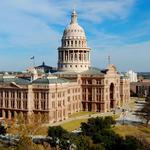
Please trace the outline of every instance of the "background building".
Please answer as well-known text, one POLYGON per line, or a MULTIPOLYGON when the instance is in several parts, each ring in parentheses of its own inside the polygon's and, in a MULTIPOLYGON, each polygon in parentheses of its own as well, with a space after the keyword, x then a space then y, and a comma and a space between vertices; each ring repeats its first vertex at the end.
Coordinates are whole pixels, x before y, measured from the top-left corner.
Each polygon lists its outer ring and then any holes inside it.
POLYGON ((135 93, 136 93, 137 96, 142 97, 147 97, 145 96, 150 95, 150 79, 144 79, 140 80, 141 81, 131 83, 131 91, 135 93))
POLYGON ((131 70, 129 70, 126 74, 127 77, 129 78, 130 82, 137 82, 138 81, 137 74, 138 73, 136 73, 131 70))

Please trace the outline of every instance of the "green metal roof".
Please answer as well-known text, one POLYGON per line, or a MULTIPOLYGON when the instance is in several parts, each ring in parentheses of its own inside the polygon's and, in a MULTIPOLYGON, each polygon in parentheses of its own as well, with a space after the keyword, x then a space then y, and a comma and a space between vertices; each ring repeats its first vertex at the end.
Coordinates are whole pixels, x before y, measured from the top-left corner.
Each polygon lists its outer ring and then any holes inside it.
POLYGON ((0 78, 0 83, 10 83, 15 82, 17 84, 30 84, 30 82, 31 81, 20 78, 0 78))
POLYGON ((33 81, 32 82, 32 83, 39 84, 49 84, 60 83, 64 83, 69 82, 71 81, 66 79, 60 78, 49 78, 51 79, 47 78, 43 78, 41 79, 37 79, 33 81))

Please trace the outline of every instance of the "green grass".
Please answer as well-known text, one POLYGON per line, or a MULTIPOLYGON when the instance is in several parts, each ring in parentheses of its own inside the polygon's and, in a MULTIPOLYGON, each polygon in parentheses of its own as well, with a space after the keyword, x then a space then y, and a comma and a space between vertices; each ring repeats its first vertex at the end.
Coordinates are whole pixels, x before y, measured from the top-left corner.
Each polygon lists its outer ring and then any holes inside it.
POLYGON ((80 128, 81 123, 83 122, 87 122, 87 119, 77 119, 79 120, 75 120, 62 124, 61 123, 61 127, 62 127, 68 131, 72 131, 76 129, 80 128))
POLYGON ((86 111, 82 111, 80 112, 74 113, 68 116, 71 118, 79 117, 82 116, 96 114, 100 112, 90 112, 86 111))
POLYGON ((121 113, 113 115, 112 114, 112 118, 115 120, 119 118, 121 113))
POLYGON ((128 135, 139 137, 144 137, 150 144, 150 126, 148 127, 147 127, 140 125, 118 125, 114 127, 113 130, 120 135, 124 137, 128 135))
POLYGON ((128 106, 132 109, 134 109, 135 105, 135 98, 131 98, 128 104, 130 105, 128 106))
MULTIPOLYGON (((87 119, 77 119, 79 120, 75 120, 61 124, 60 126, 67 130, 68 131, 72 131, 76 129, 80 128, 81 123, 83 122, 87 122, 87 119)), ((42 126, 33 134, 38 135, 47 135, 48 127, 46 126, 42 126)))

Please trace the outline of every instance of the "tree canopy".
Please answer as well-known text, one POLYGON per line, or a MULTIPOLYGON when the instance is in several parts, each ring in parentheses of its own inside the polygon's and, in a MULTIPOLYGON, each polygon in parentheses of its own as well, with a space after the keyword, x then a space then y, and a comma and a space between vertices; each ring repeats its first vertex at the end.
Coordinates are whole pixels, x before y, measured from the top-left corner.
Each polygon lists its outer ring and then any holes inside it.
POLYGON ((4 125, 3 126, 1 122, 0 125, 0 133, 1 135, 5 135, 6 133, 6 129, 4 125))

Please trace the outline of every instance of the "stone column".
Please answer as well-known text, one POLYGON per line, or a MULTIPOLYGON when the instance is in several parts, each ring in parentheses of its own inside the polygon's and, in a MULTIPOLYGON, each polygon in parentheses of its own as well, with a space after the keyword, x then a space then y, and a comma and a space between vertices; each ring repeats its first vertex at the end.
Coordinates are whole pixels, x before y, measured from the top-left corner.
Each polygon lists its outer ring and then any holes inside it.
POLYGON ((5 104, 5 92, 3 90, 3 107, 5 108, 6 107, 5 104))
POLYGON ((9 90, 8 95, 8 108, 11 108, 11 92, 9 90))
POLYGON ((12 111, 8 110, 8 119, 11 119, 11 112, 12 111))
POLYGON ((6 117, 5 110, 2 110, 2 116, 5 120, 6 117))
POLYGON ((68 51, 66 51, 66 60, 68 63, 68 51))
POLYGON ((23 109, 23 92, 21 92, 21 100, 20 98, 21 104, 21 109, 23 109))
POLYGON ((37 100, 39 101, 39 107, 38 105, 40 111, 41 109, 41 92, 37 93, 39 94, 39 96, 37 100))
POLYGON ((55 111, 55 120, 57 123, 58 119, 58 110, 57 109, 53 111, 55 111))
POLYGON ((22 119, 24 116, 23 117, 23 113, 24 112, 20 111, 20 115, 22 119))
POLYGON ((14 118, 17 118, 17 113, 18 112, 14 111, 14 118))
POLYGON ((86 109, 84 110, 88 111, 88 103, 87 102, 85 103, 86 109))
POLYGON ((65 116, 64 118, 63 111, 63 109, 61 109, 60 113, 61 111, 61 120, 64 120, 65 116))
POLYGON ((75 60, 75 53, 73 49, 73 63, 75 60))
POLYGON ((64 51, 62 51, 62 63, 64 60, 64 51))
POLYGON ((67 61, 69 62, 70 60, 70 53, 68 49, 67 53, 68 57, 67 61))
POLYGON ((14 103, 14 107, 16 110, 17 106, 17 92, 15 90, 15 94, 14 103))
MULTIPOLYGON (((30 116, 33 112, 34 106, 34 98, 33 87, 32 86, 34 85, 28 85, 28 93, 27 106, 28 111, 27 115, 30 116)), ((31 121, 30 119, 29 122, 31 121)), ((31 117, 29 117, 29 118, 30 118, 31 117)))
POLYGON ((61 51, 61 63, 63 60, 63 51, 61 51))
POLYGON ((79 60, 79 49, 77 52, 77 63, 79 60))

